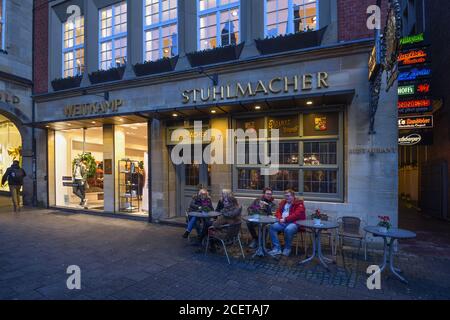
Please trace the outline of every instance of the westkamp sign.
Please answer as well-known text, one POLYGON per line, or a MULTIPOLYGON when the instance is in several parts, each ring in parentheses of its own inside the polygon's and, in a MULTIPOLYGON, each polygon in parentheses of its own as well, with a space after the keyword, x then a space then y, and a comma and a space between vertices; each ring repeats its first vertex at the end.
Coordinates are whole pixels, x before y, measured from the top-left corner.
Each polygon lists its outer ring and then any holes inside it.
POLYGON ((406 129, 426 129, 433 128, 433 117, 432 115, 426 116, 419 116, 403 117, 398 120, 399 129, 403 130, 406 129))

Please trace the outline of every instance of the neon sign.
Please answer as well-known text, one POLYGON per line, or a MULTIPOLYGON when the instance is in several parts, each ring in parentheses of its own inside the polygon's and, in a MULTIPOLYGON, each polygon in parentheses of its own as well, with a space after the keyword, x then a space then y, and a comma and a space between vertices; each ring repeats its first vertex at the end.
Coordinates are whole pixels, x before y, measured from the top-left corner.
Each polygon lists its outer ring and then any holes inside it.
POLYGON ((429 55, 426 51, 425 49, 413 49, 406 52, 401 53, 398 58, 398 60, 399 64, 404 66, 408 65, 412 65, 425 63, 429 61, 429 55))
POLYGON ((399 109, 410 108, 417 108, 430 107, 431 105, 431 100, 429 99, 413 99, 415 100, 399 101, 398 103, 398 107, 399 109))
POLYGON ((431 69, 427 68, 425 68, 421 69, 415 68, 409 71, 401 72, 398 77, 398 81, 410 81, 415 80, 417 79, 431 76, 431 69))
POLYGON ((409 45, 419 43, 424 41, 424 33, 421 33, 421 34, 405 37, 400 40, 400 44, 403 45, 409 45))
POLYGON ((411 95, 415 94, 415 87, 414 85, 411 85, 407 86, 399 86, 398 89, 398 95, 401 96, 407 95, 411 95))
POLYGON ((425 95, 430 93, 431 91, 431 87, 430 83, 426 82, 420 82, 422 83, 408 85, 400 86, 398 88, 398 94, 399 96, 420 95, 425 95))
POLYGON ((399 129, 420 129, 433 128, 433 116, 431 115, 427 115, 425 116, 413 116, 401 118, 400 117, 398 121, 399 129))

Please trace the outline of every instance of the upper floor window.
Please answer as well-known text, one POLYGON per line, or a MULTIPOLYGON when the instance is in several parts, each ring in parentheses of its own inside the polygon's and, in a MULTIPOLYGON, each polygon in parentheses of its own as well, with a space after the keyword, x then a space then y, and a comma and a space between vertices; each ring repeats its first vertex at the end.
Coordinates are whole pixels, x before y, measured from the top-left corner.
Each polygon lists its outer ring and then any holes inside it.
POLYGON ((84 17, 80 15, 80 17, 75 18, 68 21, 63 24, 63 78, 80 75, 84 72, 84 17))
POLYGON ((4 50, 5 48, 5 16, 6 4, 6 0, 0 0, 0 49, 4 50))
POLYGON ((126 64, 127 58, 127 2, 126 1, 101 9, 99 12, 100 31, 99 44, 100 51, 99 64, 100 69, 105 70, 126 64))
POLYGON ((198 30, 199 34, 198 47, 200 50, 211 49, 220 46, 224 46, 239 43, 240 25, 240 1, 232 0, 198 0, 198 30))
POLYGON ((316 30, 318 25, 317 20, 318 0, 266 0, 265 7, 266 16, 265 29, 265 34, 269 37, 294 33, 316 30))
POLYGON ((172 57, 178 55, 178 36, 177 13, 177 0, 144 0, 144 7, 145 16, 144 29, 145 37, 144 56, 146 61, 154 61, 166 57, 172 57))

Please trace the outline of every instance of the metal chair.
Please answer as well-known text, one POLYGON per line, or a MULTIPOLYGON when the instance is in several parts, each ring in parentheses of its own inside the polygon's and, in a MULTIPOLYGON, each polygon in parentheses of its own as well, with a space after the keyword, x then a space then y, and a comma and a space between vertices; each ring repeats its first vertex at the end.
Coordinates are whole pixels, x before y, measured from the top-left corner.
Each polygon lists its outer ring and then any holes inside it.
MULTIPOLYGON (((364 225, 364 221, 357 217, 345 216, 338 219, 339 226, 338 235, 338 241, 340 246, 342 257, 344 260, 343 248, 345 239, 349 239, 359 241, 358 253, 356 254, 359 256, 362 245, 364 242, 364 257, 367 262, 367 244, 366 237, 367 233, 362 229, 362 225, 364 225)), ((337 250, 337 243, 336 248, 337 250)))
POLYGON ((231 264, 227 250, 227 245, 232 245, 238 242, 243 257, 245 260, 245 256, 240 238, 241 223, 230 224, 224 225, 218 228, 210 227, 208 231, 207 241, 206 245, 205 254, 206 256, 209 248, 209 244, 212 239, 219 241, 222 245, 224 249, 228 263, 231 264))

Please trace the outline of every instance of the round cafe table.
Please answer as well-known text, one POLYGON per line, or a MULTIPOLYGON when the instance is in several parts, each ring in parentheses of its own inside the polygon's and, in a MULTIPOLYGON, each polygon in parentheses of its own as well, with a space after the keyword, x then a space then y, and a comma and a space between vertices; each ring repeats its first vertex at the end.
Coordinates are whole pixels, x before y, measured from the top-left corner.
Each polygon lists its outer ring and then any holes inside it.
POLYGON ((242 218, 247 222, 249 222, 258 224, 258 246, 256 251, 253 257, 257 256, 261 257, 265 256, 267 250, 265 246, 266 230, 265 226, 267 225, 276 223, 278 221, 275 217, 271 216, 257 215, 253 215, 242 218))
POLYGON ((304 264, 312 261, 316 256, 324 267, 329 270, 327 263, 331 263, 334 261, 323 256, 321 246, 321 237, 320 235, 322 231, 332 229, 336 229, 340 226, 337 223, 328 221, 321 221, 321 225, 315 224, 313 220, 306 220, 297 222, 297 226, 311 229, 313 236, 313 251, 312 256, 300 262, 299 264, 304 264))
POLYGON ((364 228, 365 231, 372 234, 377 237, 382 237, 384 241, 384 246, 383 263, 380 267, 380 273, 382 273, 386 268, 388 261, 391 272, 401 281, 407 284, 408 282, 406 279, 399 274, 399 273, 403 272, 398 268, 394 267, 393 256, 393 252, 395 241, 402 239, 411 239, 416 237, 415 233, 407 230, 401 229, 390 229, 386 232, 380 231, 380 227, 376 226, 369 226, 364 228))
POLYGON ((222 215, 222 213, 214 211, 204 212, 197 212, 193 211, 195 212, 188 212, 188 216, 191 217, 195 217, 199 219, 203 222, 202 230, 202 234, 205 235, 207 234, 207 222, 211 219, 216 218, 222 215))

